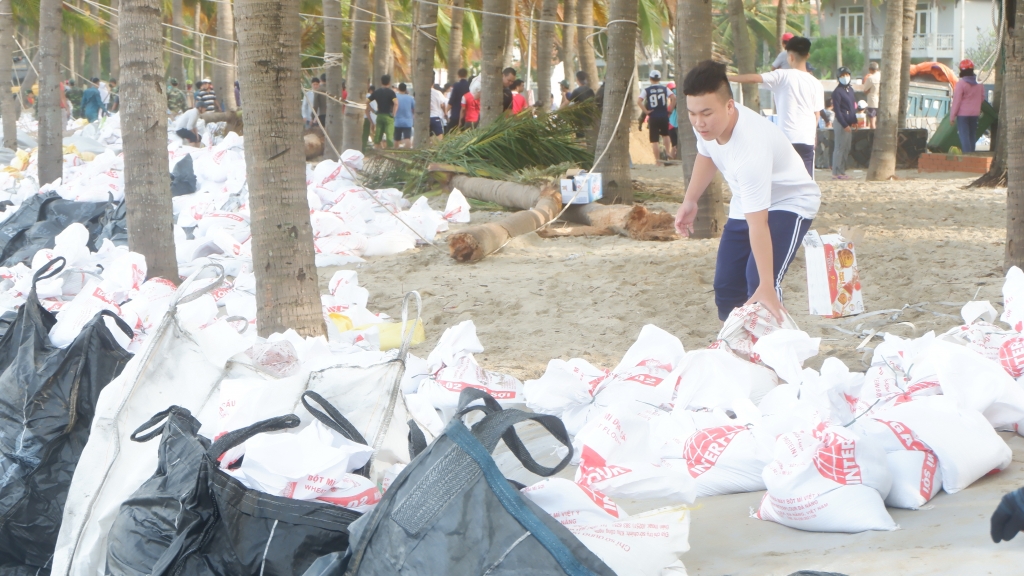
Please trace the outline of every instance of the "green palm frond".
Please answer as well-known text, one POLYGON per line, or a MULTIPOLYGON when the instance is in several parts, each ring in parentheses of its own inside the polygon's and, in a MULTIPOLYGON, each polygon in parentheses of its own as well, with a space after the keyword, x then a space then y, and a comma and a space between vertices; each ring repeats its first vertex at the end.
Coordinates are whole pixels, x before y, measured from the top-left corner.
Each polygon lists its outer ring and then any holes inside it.
POLYGON ((453 133, 427 148, 420 150, 388 150, 368 157, 364 173, 367 185, 374 188, 398 187, 407 194, 424 193, 432 167, 443 166, 443 171, 497 179, 513 179, 516 173, 529 169, 536 170, 559 164, 569 163, 576 166, 589 167, 593 160, 593 154, 574 137, 576 133, 585 129, 596 117, 597 107, 591 102, 572 106, 534 118, 529 110, 514 116, 503 116, 486 127, 453 133))

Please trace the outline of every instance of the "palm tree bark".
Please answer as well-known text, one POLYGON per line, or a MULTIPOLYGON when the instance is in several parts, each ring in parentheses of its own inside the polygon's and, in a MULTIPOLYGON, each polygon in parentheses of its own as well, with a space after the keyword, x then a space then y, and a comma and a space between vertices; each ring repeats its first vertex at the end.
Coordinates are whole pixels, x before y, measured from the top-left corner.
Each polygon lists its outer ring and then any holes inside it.
MULTIPOLYGON (((342 21, 337 19, 342 17, 340 0, 323 0, 323 13, 326 18, 324 22, 325 36, 325 63, 327 78, 326 91, 339 100, 342 98, 344 73, 341 63, 342 43, 342 21)), ((343 138, 343 108, 341 103, 336 100, 328 98, 327 103, 326 136, 336 146, 341 145, 343 138)), ((334 160, 338 159, 329 145, 324 151, 334 160)))
POLYGON ((182 56, 179 54, 182 52, 184 21, 183 0, 172 0, 172 27, 170 33, 172 43, 170 48, 175 52, 169 53, 168 77, 177 79, 181 82, 181 86, 184 87, 186 79, 182 56))
MULTIPOLYGON (((676 0, 676 77, 681 81, 689 71, 700 62, 712 58, 712 38, 714 26, 712 16, 712 0, 676 0)), ((700 239, 720 237, 726 219, 723 200, 723 187, 721 177, 716 177, 698 201, 698 210, 692 237, 700 239)), ((696 137, 688 122, 683 125, 682 120, 686 115, 686 97, 679 91, 677 98, 677 107, 681 124, 678 129, 678 139, 684 182, 688 183, 697 154, 696 137)))
MULTIPOLYGON (((743 0, 728 0, 729 17, 732 35, 736 65, 740 74, 747 74, 756 73, 754 58, 754 47, 749 35, 749 31, 744 10, 743 0)), ((741 84, 744 105, 760 114, 759 89, 759 84, 741 84)))
POLYGON ((503 96, 502 67, 507 28, 507 18, 491 14, 508 14, 511 0, 484 0, 483 5, 484 12, 491 13, 483 15, 481 41, 482 59, 481 63, 480 126, 486 126, 503 114, 503 96))
POLYGON ((245 157, 251 209, 253 268, 256 274, 257 326, 262 337, 291 328, 304 336, 324 336, 326 332, 320 301, 317 272, 314 261, 313 238, 306 195, 304 151, 300 111, 296 103, 301 100, 299 0, 237 0, 236 22, 240 53, 240 75, 246 90, 243 118, 246 128, 245 157))
POLYGON ((536 102, 541 103, 541 111, 548 112, 551 108, 551 78, 553 70, 553 60, 555 40, 555 26, 554 22, 557 18, 558 0, 542 0, 540 18, 542 22, 538 24, 537 41, 537 92, 535 96, 536 102))
MULTIPOLYGON (((89 57, 88 62, 90 70, 89 77, 99 77, 103 80, 101 52, 101 43, 98 42, 89 47, 89 57)), ((102 19, 99 13, 98 7, 94 4, 89 4, 89 12, 94 20, 98 19, 102 19)))
MULTIPOLYGON (((353 20, 350 60, 347 76, 347 86, 349 93, 349 101, 365 103, 364 95, 368 87, 371 72, 370 61, 370 24, 365 22, 372 11, 373 0, 356 0, 350 13, 353 20)), ((363 122, 365 115, 364 109, 351 105, 345 106, 343 137, 341 150, 351 149, 361 150, 363 146, 362 139, 363 122)))
POLYGON ((784 49, 783 43, 781 37, 786 32, 787 26, 787 0, 778 0, 776 18, 776 32, 775 36, 776 42, 776 48, 778 52, 782 52, 784 49))
POLYGON ((862 41, 862 50, 865 57, 862 71, 866 74, 871 61, 870 54, 872 33, 873 29, 873 8, 874 0, 866 0, 865 7, 864 27, 862 41))
POLYGON ((371 83, 378 84, 382 75, 391 73, 391 43, 392 29, 387 0, 376 0, 375 33, 373 53, 373 70, 371 78, 371 83))
POLYGON ((111 23, 111 28, 108 29, 109 41, 108 47, 109 59, 109 78, 120 79, 120 61, 119 18, 120 0, 110 0, 110 4, 113 14, 108 14, 106 19, 111 23))
MULTIPOLYGON (((595 89, 599 84, 596 56, 593 42, 595 29, 591 28, 578 28, 577 32, 578 36, 578 48, 580 67, 582 71, 586 72, 589 78, 591 88, 595 89)), ((594 0, 581 0, 578 9, 579 24, 590 27, 594 25, 594 0)))
POLYGON ((992 126, 994 146, 992 150, 993 159, 988 171, 969 185, 969 187, 1004 187, 1007 183, 1007 154, 1008 146, 1006 134, 1006 118, 1000 117, 1000 112, 1006 110, 1006 51, 1011 38, 1005 32, 1005 20, 1002 24, 1004 28, 1003 42, 995 65, 996 75, 992 105, 997 115, 997 121, 992 126))
POLYGON ((1002 130, 1006 132, 1007 143, 1016 143, 1008 147, 1007 162, 1008 173, 1007 190, 1007 223, 1004 268, 1015 266, 1024 266, 1024 149, 1018 144, 1024 140, 1024 93, 1018 88, 1024 84, 1024 1, 1007 0, 1006 13, 1007 29, 1005 93, 1004 118, 1002 130))
POLYGON ((902 24, 903 28, 902 49, 899 83, 899 104, 897 124, 898 129, 906 127, 906 121, 909 91, 911 58, 917 0, 903 0, 902 24))
POLYGON ((462 66, 463 25, 465 0, 452 0, 451 20, 449 36, 448 59, 447 58, 448 70, 447 76, 449 82, 454 82, 457 78, 457 72, 462 66))
POLYGON ((577 29, 574 25, 577 19, 576 11, 577 5, 577 0, 564 0, 563 9, 563 26, 562 49, 563 69, 566 81, 571 84, 576 70, 575 57, 576 34, 577 29))
POLYGON ((632 99, 633 78, 635 67, 635 47, 637 32, 638 3, 634 0, 611 0, 609 8, 608 45, 603 107, 596 149, 600 158, 592 170, 602 174, 604 198, 601 202, 628 204, 633 202, 632 182, 629 161, 629 134, 633 119, 625 113, 632 99))
POLYGON ((214 64, 214 72, 213 76, 215 93, 224 111, 234 111, 238 109, 234 96, 234 82, 236 78, 236 70, 232 65, 235 61, 234 23, 233 6, 229 0, 223 0, 217 3, 217 38, 215 42, 215 51, 216 57, 220 62, 214 64))
POLYGON ((60 106, 60 66, 62 47, 62 0, 40 0, 39 66, 38 125, 38 181, 41 186, 62 177, 62 146, 63 124, 60 106))
POLYGON ((413 82, 415 90, 414 143, 417 148, 422 148, 428 146, 430 135, 430 113, 431 89, 434 83, 434 75, 433 70, 436 40, 437 5, 433 3, 429 4, 424 3, 419 5, 419 29, 414 28, 412 33, 420 36, 417 41, 413 82))
POLYGON ((145 256, 148 276, 179 281, 174 240, 167 147, 167 122, 163 51, 164 38, 161 16, 162 0, 123 0, 118 19, 125 45, 123 67, 124 77, 120 79, 122 96, 122 125, 125 186, 129 248, 145 256))
POLYGON ((2 147, 12 150, 17 150, 17 107, 14 99, 10 93, 12 73, 12 59, 16 48, 14 40, 15 26, 10 0, 0 3, 0 118, 2 118, 3 138, 2 147))
POLYGON ((887 4, 886 25, 883 47, 882 62, 886 64, 881 67, 881 80, 877 128, 873 136, 872 150, 866 179, 877 181, 890 179, 895 173, 900 87, 900 77, 904 38, 903 33, 903 2, 891 1, 887 4))

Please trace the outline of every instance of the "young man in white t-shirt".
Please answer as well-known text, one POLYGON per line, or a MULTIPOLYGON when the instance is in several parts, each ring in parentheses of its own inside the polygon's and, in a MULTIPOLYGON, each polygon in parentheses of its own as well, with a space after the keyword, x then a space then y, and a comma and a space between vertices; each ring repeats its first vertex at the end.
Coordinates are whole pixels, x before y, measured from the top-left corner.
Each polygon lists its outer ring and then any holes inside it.
POLYGON ((201 140, 196 128, 200 115, 201 110, 204 108, 202 102, 197 100, 194 107, 182 113, 175 119, 172 127, 177 135, 192 146, 198 147, 201 140))
POLYGON ((733 309, 751 302, 759 302, 781 321, 783 311, 781 286, 782 280, 820 205, 820 189, 807 173, 800 157, 777 126, 757 113, 734 103, 724 65, 709 60, 702 62, 689 71, 682 85, 688 116, 697 136, 697 154, 687 191, 675 221, 676 230, 683 236, 690 236, 697 213, 697 202, 717 172, 721 171, 732 193, 728 220, 723 229, 717 259, 714 283, 715 297, 720 319, 724 321, 733 309))
POLYGON ((811 44, 809 39, 797 36, 790 39, 786 44, 786 53, 790 67, 786 69, 779 69, 763 74, 743 74, 729 77, 729 80, 740 83, 762 83, 773 92, 780 126, 794 148, 801 156, 808 172, 813 179, 815 141, 820 113, 825 106, 823 88, 819 80, 809 73, 806 66, 811 44))

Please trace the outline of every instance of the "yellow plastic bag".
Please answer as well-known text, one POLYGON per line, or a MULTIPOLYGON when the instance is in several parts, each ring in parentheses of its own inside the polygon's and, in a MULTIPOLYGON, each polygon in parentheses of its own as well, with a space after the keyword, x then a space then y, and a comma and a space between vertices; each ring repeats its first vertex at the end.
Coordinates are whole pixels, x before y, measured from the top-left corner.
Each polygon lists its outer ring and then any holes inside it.
MULTIPOLYGON (((402 343, 403 332, 401 323, 392 323, 370 324, 354 327, 350 318, 344 315, 336 313, 330 313, 328 317, 339 332, 346 332, 352 330, 361 331, 368 330, 374 327, 378 328, 380 348, 383 351, 399 348, 402 343)), ((417 345, 425 341, 425 331, 422 321, 418 319, 407 323, 406 333, 409 329, 413 330, 411 345, 417 345)))
POLYGON ((18 150, 15 154, 15 158, 11 159, 10 166, 20 171, 24 171, 28 167, 29 161, 29 153, 23 150, 18 150))

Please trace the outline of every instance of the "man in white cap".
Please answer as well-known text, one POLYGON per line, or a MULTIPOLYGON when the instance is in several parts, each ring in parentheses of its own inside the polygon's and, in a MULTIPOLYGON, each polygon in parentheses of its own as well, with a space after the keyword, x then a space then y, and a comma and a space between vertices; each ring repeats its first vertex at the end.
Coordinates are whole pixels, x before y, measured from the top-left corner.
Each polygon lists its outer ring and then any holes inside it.
POLYGON ((649 136, 655 159, 658 165, 662 165, 659 147, 659 139, 663 140, 667 156, 671 158, 672 150, 669 128, 669 116, 675 105, 675 97, 671 90, 660 84, 661 75, 659 70, 652 70, 649 75, 650 85, 642 91, 639 100, 639 104, 647 116, 649 136))

